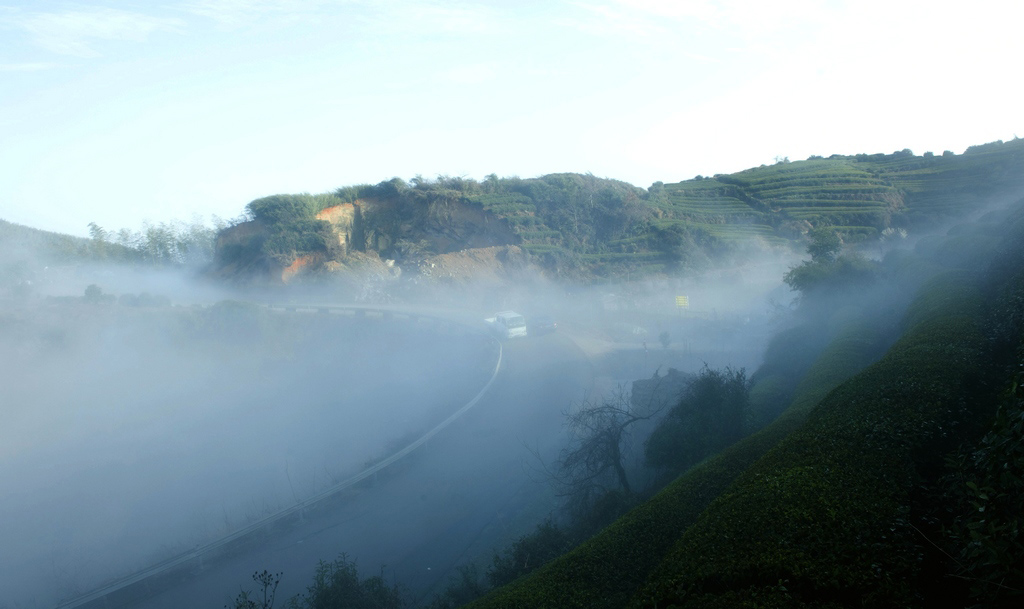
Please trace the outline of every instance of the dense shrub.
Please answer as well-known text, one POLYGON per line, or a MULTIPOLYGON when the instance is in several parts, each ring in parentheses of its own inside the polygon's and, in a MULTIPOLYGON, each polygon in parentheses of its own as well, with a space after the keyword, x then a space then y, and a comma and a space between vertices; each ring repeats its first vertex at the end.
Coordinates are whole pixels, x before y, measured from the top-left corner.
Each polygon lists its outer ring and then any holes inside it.
POLYGON ((255 200, 248 204, 247 212, 264 230, 243 244, 235 244, 218 252, 218 256, 222 263, 268 258, 279 264, 288 265, 300 255, 319 254, 331 257, 337 254, 337 239, 328 223, 317 219, 316 214, 343 201, 333 194, 303 195, 276 195, 255 200))
POLYGON ((876 278, 877 270, 876 264, 861 256, 854 254, 844 254, 833 260, 823 261, 809 261, 790 270, 784 277, 786 283, 795 291, 800 292, 806 300, 824 294, 834 295, 837 290, 847 291, 864 287, 869 284, 876 278))
POLYGON ((743 423, 749 403, 747 376, 744 369, 726 368, 722 370, 711 369, 705 366, 687 388, 678 404, 672 407, 652 433, 645 445, 645 457, 648 465, 675 471, 681 471, 709 455, 719 451, 740 439, 743 432, 743 423))
POLYGON ((288 225, 301 220, 312 220, 318 212, 341 202, 338 198, 330 194, 314 195, 302 194, 300 195, 274 195, 254 200, 247 205, 246 210, 254 219, 267 224, 281 224, 288 225))
POLYGON ((953 472, 946 482, 956 513, 949 526, 945 530, 947 551, 953 558, 949 571, 968 582, 971 600, 990 606, 1024 602, 1024 466, 1024 373, 1018 373, 1012 381, 999 406, 990 429, 973 452, 951 460, 953 472))

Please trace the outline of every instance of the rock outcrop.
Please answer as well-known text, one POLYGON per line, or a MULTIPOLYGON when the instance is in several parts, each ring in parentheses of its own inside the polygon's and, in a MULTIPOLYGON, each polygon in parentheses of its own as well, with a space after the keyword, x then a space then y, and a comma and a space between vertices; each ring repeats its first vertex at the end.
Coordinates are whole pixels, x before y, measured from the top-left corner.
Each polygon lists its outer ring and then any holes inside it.
POLYGON ((254 220, 237 224, 222 231, 217 240, 213 274, 221 278, 245 282, 254 280, 280 284, 291 283, 309 275, 347 273, 355 267, 366 268, 368 259, 375 259, 395 277, 405 269, 434 278, 462 278, 469 275, 494 274, 503 275, 526 264, 526 255, 515 245, 521 240, 503 220, 477 206, 462 202, 428 203, 411 207, 396 201, 360 199, 325 208, 315 215, 315 220, 324 222, 330 227, 328 241, 322 251, 271 252, 265 245, 279 228, 254 220))

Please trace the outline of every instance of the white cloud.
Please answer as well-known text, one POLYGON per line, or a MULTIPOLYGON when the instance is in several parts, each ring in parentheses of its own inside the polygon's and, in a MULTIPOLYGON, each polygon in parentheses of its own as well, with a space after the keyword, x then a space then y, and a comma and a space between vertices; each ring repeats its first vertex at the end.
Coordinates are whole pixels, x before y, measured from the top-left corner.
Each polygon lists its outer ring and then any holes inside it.
POLYGON ((98 41, 119 41, 144 42, 153 32, 178 30, 183 24, 179 19, 157 17, 118 9, 102 8, 100 9, 44 13, 34 13, 13 18, 14 23, 29 34, 37 44, 50 51, 60 54, 87 57, 100 55, 92 46, 98 41))

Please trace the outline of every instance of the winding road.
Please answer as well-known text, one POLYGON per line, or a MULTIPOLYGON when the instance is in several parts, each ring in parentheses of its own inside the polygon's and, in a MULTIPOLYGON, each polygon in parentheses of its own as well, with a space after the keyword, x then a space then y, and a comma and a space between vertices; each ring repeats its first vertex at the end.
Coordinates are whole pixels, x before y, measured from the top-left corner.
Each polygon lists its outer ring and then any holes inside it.
POLYGON ((364 576, 383 573, 386 579, 402 586, 413 600, 423 600, 442 589, 458 565, 486 556, 531 529, 555 507, 549 487, 537 477, 528 446, 550 457, 560 445, 562 412, 572 401, 578 401, 593 386, 594 372, 584 353, 567 337, 558 333, 505 342, 499 371, 475 402, 396 462, 342 491, 301 510, 279 515, 275 522, 231 541, 225 552, 199 553, 182 567, 161 570, 127 585, 67 603, 61 607, 153 608, 218 607, 230 604, 241 588, 253 588, 252 573, 264 570, 283 573, 277 597, 284 598, 305 591, 320 560, 332 560, 343 553, 356 560, 364 576))

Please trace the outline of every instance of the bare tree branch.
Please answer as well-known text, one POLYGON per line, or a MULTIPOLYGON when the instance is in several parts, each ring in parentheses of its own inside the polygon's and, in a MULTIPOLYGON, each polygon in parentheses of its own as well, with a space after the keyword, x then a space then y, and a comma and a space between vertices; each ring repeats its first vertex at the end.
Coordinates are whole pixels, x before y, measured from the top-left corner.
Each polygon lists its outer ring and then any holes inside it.
POLYGON ((585 509, 603 494, 618 490, 630 495, 633 491, 624 463, 630 447, 630 429, 635 423, 656 417, 668 404, 654 404, 656 391, 652 391, 646 404, 638 408, 634 407, 625 389, 620 386, 617 393, 598 402, 593 402, 587 398, 564 412, 565 424, 570 436, 569 444, 560 451, 558 459, 553 466, 544 468, 557 488, 557 493, 568 500, 570 511, 585 509))

